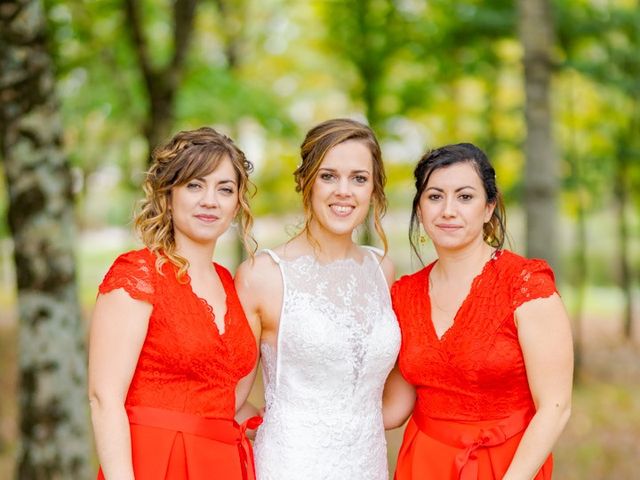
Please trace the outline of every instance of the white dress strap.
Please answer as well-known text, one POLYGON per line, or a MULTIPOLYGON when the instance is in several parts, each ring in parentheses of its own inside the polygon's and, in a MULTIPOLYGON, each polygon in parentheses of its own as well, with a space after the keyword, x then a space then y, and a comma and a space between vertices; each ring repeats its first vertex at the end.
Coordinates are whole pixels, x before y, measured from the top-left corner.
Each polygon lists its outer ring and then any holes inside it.
POLYGON ((278 325, 278 330, 276 334, 276 338, 275 355, 274 388, 276 390, 280 382, 279 379, 281 368, 281 334, 284 324, 284 316, 285 304, 287 296, 287 284, 284 266, 280 257, 272 249, 261 249, 259 253, 263 252, 269 255, 279 268, 281 274, 283 290, 281 312, 280 310, 278 325))
POLYGON ((266 253, 272 258, 275 263, 279 265, 281 261, 280 257, 272 250, 270 249, 261 249, 259 253, 263 253, 262 252, 266 253))
POLYGON ((374 260, 374 261, 378 263, 378 271, 383 279, 385 284, 390 288, 391 287, 388 283, 385 273, 382 267, 382 259, 384 256, 384 250, 379 248, 367 245, 362 245, 362 247, 370 253, 374 260))
MULTIPOLYGON (((375 247, 367 245, 362 245, 362 249, 363 248, 376 255, 381 258, 384 257, 384 250, 377 247, 375 247)), ((375 259, 379 260, 378 258, 375 259)))

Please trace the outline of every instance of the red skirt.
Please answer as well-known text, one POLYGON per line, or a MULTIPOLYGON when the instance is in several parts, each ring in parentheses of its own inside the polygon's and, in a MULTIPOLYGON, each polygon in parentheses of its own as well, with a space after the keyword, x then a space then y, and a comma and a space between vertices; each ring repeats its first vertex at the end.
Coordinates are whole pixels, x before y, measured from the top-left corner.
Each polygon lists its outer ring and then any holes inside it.
MULTIPOLYGON (((208 418, 186 413, 155 408, 134 406, 127 408, 130 424, 133 469, 136 480, 255 480, 255 474, 252 447, 245 434, 247 428, 256 428, 261 422, 260 417, 253 417, 241 425, 230 419, 208 418)), ((105 480, 101 468, 98 474, 98 480, 105 480)))
MULTIPOLYGON (((394 480, 498 480, 502 478, 509 466, 526 428, 532 416, 530 412, 517 412, 507 419, 468 423, 422 418, 416 412, 408 423, 398 457, 394 480)), ((551 454, 533 480, 551 480, 553 462, 551 454)))

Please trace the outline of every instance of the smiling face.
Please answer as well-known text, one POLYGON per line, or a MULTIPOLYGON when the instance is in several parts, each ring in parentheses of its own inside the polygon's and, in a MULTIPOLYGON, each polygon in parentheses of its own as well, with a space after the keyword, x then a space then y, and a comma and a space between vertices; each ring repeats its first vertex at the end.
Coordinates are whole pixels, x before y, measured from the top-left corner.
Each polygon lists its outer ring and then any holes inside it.
POLYGON ((182 184, 172 188, 170 201, 174 232, 174 237, 178 248, 190 243, 215 245, 216 241, 229 227, 239 208, 238 183, 237 175, 229 158, 224 158, 212 172, 204 176, 194 178, 182 184))
POLYGON ((487 202, 486 195, 483 184, 474 166, 469 162, 462 162, 434 170, 431 174, 427 184, 420 198, 418 209, 418 216, 423 227, 437 249, 456 250, 462 250, 466 247, 483 242, 483 225, 491 219, 495 205, 487 202))
POLYGON ((372 176, 373 172, 373 163, 371 151, 363 142, 356 140, 348 140, 333 147, 328 151, 321 163, 312 187, 311 198, 311 208, 312 218, 309 225, 315 236, 318 231, 340 236, 351 236, 354 229, 364 221, 369 210, 374 184, 372 176))

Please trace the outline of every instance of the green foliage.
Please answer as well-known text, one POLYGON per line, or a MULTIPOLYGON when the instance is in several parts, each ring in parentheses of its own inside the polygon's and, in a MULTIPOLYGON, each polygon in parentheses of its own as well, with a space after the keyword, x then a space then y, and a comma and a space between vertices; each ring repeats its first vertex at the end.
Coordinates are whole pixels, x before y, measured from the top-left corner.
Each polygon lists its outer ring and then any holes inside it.
POLYGON ((274 134, 284 136, 291 135, 295 130, 291 120, 281 113, 278 101, 272 95, 260 82, 247 79, 239 78, 225 67, 196 62, 189 68, 184 88, 180 91, 177 110, 178 117, 193 125, 207 124, 211 123, 233 125, 245 118, 251 118, 256 120, 268 130, 274 134))
MULTIPOLYGON (((298 146, 306 128, 329 117, 346 116, 366 117, 379 135, 388 163, 388 195, 391 208, 408 209, 412 196, 411 169, 423 151, 448 142, 472 141, 487 151, 497 170, 498 180, 508 204, 518 204, 522 191, 524 122, 521 53, 516 30, 517 11, 514 2, 448 1, 334 0, 323 2, 292 2, 288 0, 198 2, 193 40, 187 57, 185 75, 177 95, 175 129, 214 124, 240 141, 257 165, 253 179, 259 188, 252 204, 257 215, 297 213, 300 207, 292 176, 298 160, 298 146)), ((557 0, 553 3, 557 29, 556 74, 553 86, 555 132, 562 160, 563 213, 575 219, 581 207, 592 217, 611 208, 615 171, 625 157, 625 184, 631 196, 628 212, 637 238, 637 214, 640 209, 640 109, 636 98, 640 98, 640 11, 629 1, 557 0)), ((146 164, 145 140, 141 133, 149 101, 126 28, 122 0, 46 0, 51 44, 56 62, 68 154, 82 181, 78 207, 81 225, 90 229, 105 224, 121 225, 129 220, 146 164)), ((144 34, 152 46, 152 63, 165 66, 173 49, 171 1, 143 0, 144 34)), ((606 282, 606 260, 594 262, 593 275, 606 282)))

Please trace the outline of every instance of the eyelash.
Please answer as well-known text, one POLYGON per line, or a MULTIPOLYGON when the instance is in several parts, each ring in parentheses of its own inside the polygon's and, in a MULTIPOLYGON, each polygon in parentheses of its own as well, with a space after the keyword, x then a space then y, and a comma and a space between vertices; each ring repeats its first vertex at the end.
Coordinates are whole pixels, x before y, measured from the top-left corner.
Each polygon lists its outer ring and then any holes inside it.
POLYGON ((357 183, 362 184, 363 184, 367 183, 368 179, 368 177, 362 175, 358 175, 354 177, 357 183))
MULTIPOLYGON (((320 179, 327 182, 335 179, 336 177, 337 176, 331 173, 324 172, 319 175, 320 179)), ((362 175, 357 175, 353 177, 352 177, 357 184, 362 185, 366 183, 370 179, 366 176, 362 175)))
MULTIPOLYGON (((235 193, 235 191, 233 188, 225 186, 220 188, 219 191, 225 194, 231 195, 235 193)), ((202 185, 198 183, 194 182, 191 182, 187 183, 186 188, 192 190, 202 188, 202 185)))
MULTIPOLYGON (((474 196, 470 194, 462 194, 458 196, 459 199, 463 201, 468 201, 473 200, 474 196)), ((438 200, 443 198, 444 197, 440 194, 430 194, 427 198, 432 201, 438 200)))

